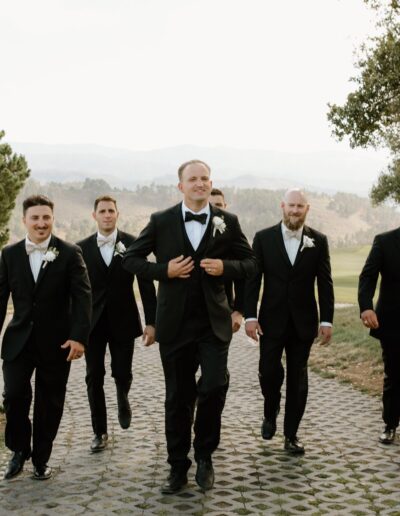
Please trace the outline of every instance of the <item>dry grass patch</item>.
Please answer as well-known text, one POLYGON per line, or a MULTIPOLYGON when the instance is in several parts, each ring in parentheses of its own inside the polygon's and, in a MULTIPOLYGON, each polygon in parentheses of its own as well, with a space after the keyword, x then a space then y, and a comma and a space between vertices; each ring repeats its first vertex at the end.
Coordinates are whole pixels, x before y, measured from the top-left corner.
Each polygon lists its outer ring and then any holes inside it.
POLYGON ((378 340, 370 337, 367 330, 361 325, 358 308, 354 307, 337 309, 335 314, 334 329, 334 341, 328 346, 313 345, 309 363, 312 370, 324 376, 351 383, 356 388, 373 395, 380 395, 382 391, 383 369, 380 344, 378 340))

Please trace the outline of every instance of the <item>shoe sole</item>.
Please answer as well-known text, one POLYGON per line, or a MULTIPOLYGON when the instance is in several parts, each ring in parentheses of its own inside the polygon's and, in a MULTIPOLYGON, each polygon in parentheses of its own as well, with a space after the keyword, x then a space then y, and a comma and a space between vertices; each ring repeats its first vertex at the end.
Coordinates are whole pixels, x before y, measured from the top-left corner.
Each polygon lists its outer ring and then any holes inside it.
POLYGON ((212 483, 211 485, 206 487, 202 485, 198 482, 197 478, 195 478, 197 484, 200 489, 204 492, 208 491, 212 489, 214 485, 214 478, 212 483))
POLYGON ((266 436, 266 435, 261 434, 261 437, 265 440, 272 440, 275 434, 266 436))
POLYGON ((160 490, 161 494, 169 495, 170 494, 175 494, 180 492, 187 486, 188 482, 187 482, 181 486, 177 489, 176 490, 166 489, 162 489, 160 490))
POLYGON ((48 479, 52 478, 52 474, 48 476, 38 476, 32 475, 32 479, 40 481, 50 480, 48 479))
POLYGON ((301 455, 305 454, 305 450, 300 450, 296 451, 285 448, 284 447, 284 452, 285 450, 288 454, 293 455, 301 455))
POLYGON ((106 448, 105 446, 104 448, 98 449, 90 449, 90 452, 94 454, 103 452, 106 448))
POLYGON ((16 478, 21 475, 22 471, 23 473, 23 468, 21 468, 21 470, 14 474, 15 475, 9 476, 8 477, 4 475, 3 478, 3 480, 12 480, 16 478))

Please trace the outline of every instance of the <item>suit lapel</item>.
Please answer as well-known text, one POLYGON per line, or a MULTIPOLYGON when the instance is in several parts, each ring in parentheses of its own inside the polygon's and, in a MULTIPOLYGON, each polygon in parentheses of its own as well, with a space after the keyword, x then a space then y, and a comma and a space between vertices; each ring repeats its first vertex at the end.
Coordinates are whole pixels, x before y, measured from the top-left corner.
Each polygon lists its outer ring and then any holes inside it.
MULTIPOLYGON (((107 268, 109 273, 113 270, 117 261, 121 259, 121 255, 117 255, 115 251, 116 251, 116 245, 118 242, 122 242, 122 236, 119 230, 117 228, 117 232, 115 244, 113 252, 113 255, 110 264, 107 268)), ((105 265, 106 265, 103 259, 102 260, 105 265)))
POLYGON ((400 229, 399 229, 395 232, 396 238, 397 236, 396 241, 397 244, 400 248, 400 229))
POLYGON ((176 241, 177 251, 180 254, 185 254, 184 231, 185 231, 182 213, 182 203, 180 203, 172 209, 170 213, 171 221, 171 228, 177 228, 177 231, 174 231, 174 236, 176 241))
POLYGON ((35 285, 35 283, 30 264, 29 257, 29 256, 26 251, 25 244, 25 239, 20 242, 20 246, 21 262, 23 265, 22 270, 28 284, 32 290, 34 289, 35 285))
MULTIPOLYGON (((51 262, 47 262, 43 260, 40 268, 36 283, 35 284, 35 290, 37 289, 39 285, 42 281, 48 270, 51 266, 51 262)), ((52 235, 49 244, 48 249, 53 248, 51 247, 56 247, 56 239, 54 235, 52 235)))
POLYGON ((304 254, 304 248, 302 252, 304 237, 305 236, 311 238, 311 234, 309 228, 306 226, 304 226, 301 239, 299 248, 296 257, 293 267, 296 267, 303 258, 304 254))
POLYGON ((108 268, 101 254, 100 248, 97 244, 97 233, 95 233, 91 238, 91 246, 93 257, 97 266, 103 273, 108 271, 108 268))
POLYGON ((200 243, 199 248, 205 238, 207 238, 205 250, 204 255, 207 256, 208 251, 210 247, 214 244, 215 240, 215 236, 213 236, 213 230, 212 232, 213 224, 213 219, 216 215, 217 216, 224 219, 223 214, 220 209, 214 208, 210 203, 210 219, 202 240, 200 243))
POLYGON ((275 239, 278 247, 286 264, 287 265, 291 268, 293 267, 291 263, 285 247, 282 232, 281 223, 279 223, 279 224, 275 226, 275 239))

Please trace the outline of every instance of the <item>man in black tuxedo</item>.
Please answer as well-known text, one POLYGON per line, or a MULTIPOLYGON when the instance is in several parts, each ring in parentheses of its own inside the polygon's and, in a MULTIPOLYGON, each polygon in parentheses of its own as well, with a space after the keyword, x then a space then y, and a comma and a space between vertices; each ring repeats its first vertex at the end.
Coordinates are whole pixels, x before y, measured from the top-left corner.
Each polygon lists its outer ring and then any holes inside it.
POLYGON ((187 482, 187 472, 191 463, 188 457, 191 444, 191 429, 194 403, 197 397, 197 408, 194 426, 195 437, 194 441, 195 459, 197 463, 196 481, 204 491, 213 487, 214 475, 211 457, 219 442, 222 410, 225 402, 227 361, 229 345, 232 335, 231 310, 228 303, 224 286, 226 280, 248 277, 255 273, 256 265, 254 254, 242 232, 236 216, 212 207, 208 202, 212 184, 210 180, 210 167, 202 161, 194 160, 184 163, 179 169, 179 189, 184 195, 183 203, 152 215, 149 223, 126 253, 123 263, 126 268, 139 276, 159 281, 156 321, 156 338, 160 344, 160 351, 166 383, 166 432, 168 455, 171 471, 162 493, 178 492, 187 482), (202 378, 197 390, 195 374, 200 363, 202 378), (157 263, 150 262, 145 259, 153 251, 157 263))
MULTIPOLYGON (((232 312, 231 316, 232 320, 232 329, 234 333, 240 329, 243 318, 244 286, 244 280, 237 280, 233 281, 225 281, 225 288, 229 305, 231 306, 232 312)), ((227 205, 223 192, 220 189, 212 188, 209 201, 211 205, 222 210, 227 210, 227 205)))
POLYGON ((399 325, 400 303, 400 270, 399 266, 400 250, 400 228, 377 235, 374 240, 371 250, 359 278, 358 300, 363 324, 370 329, 370 335, 380 340, 384 365, 383 400, 383 411, 382 415, 385 427, 378 440, 384 444, 392 444, 395 439, 396 429, 399 423, 400 413, 400 332, 399 325), (373 300, 379 274, 381 278, 379 297, 374 311, 373 300))
POLYGON ((88 349, 85 354, 87 371, 86 380, 94 437, 90 447, 92 452, 103 451, 107 444, 107 415, 104 388, 106 346, 108 342, 111 358, 111 368, 116 387, 119 423, 123 429, 129 428, 131 421, 131 409, 128 396, 132 380, 132 363, 135 338, 142 334, 146 345, 154 343, 156 302, 154 282, 144 279, 138 280, 147 325, 143 331, 133 289, 134 275, 122 268, 122 258, 127 248, 135 241, 135 237, 117 229, 118 212, 116 200, 108 195, 95 199, 93 217, 97 224, 98 232, 79 242, 88 271, 92 289, 92 323, 88 349))
POLYGON ((304 447, 297 437, 298 428, 305 409, 308 390, 307 364, 311 346, 318 333, 318 325, 322 344, 327 344, 331 340, 334 305, 334 297, 327 237, 317 231, 304 225, 309 206, 303 192, 294 189, 287 192, 281 204, 284 219, 279 224, 256 233, 253 245, 260 267, 259 274, 246 283, 245 302, 246 334, 257 341, 260 334, 260 349, 259 378, 264 400, 264 418, 261 431, 263 439, 272 439, 276 431, 276 419, 280 409, 281 388, 284 378, 284 370, 281 361, 284 349, 286 354, 286 399, 284 423, 285 449, 291 453, 304 453, 304 447), (257 320, 257 306, 262 277, 265 281, 259 314, 257 320), (314 290, 315 280, 317 280, 319 307, 319 317, 314 290))
POLYGON ((52 235, 53 221, 53 203, 47 197, 37 195, 26 198, 23 204, 23 221, 27 230, 27 238, 3 249, 0 262, 0 331, 3 325, 10 293, 14 304, 14 314, 4 333, 2 348, 4 387, 4 407, 6 416, 5 439, 6 446, 13 452, 4 475, 7 480, 21 472, 25 461, 31 456, 34 468, 33 479, 44 480, 50 478, 52 471, 47 465, 62 415, 71 360, 80 358, 83 354, 90 330, 91 294, 87 271, 79 248, 52 235), (30 421, 29 414, 32 399, 31 376, 36 370, 33 426, 30 421))

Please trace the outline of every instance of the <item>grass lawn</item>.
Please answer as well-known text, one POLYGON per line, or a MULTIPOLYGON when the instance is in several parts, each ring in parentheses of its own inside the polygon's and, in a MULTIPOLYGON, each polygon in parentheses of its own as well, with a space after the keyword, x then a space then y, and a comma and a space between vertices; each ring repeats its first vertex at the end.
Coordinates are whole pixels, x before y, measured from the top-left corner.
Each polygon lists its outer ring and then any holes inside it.
POLYGON ((355 248, 335 249, 331 250, 331 254, 332 274, 334 282, 335 296, 336 303, 357 303, 357 294, 358 278, 370 249, 369 245, 355 248))
POLYGON ((328 346, 313 345, 309 363, 312 370, 326 377, 336 378, 340 381, 349 382, 359 389, 374 395, 381 395, 383 378, 383 368, 379 341, 370 337, 369 332, 360 322, 357 298, 358 278, 370 249, 370 245, 355 248, 337 249, 331 250, 331 259, 336 303, 349 303, 355 306, 336 308, 334 320, 334 337, 332 343, 328 346))
POLYGON ((363 327, 360 321, 358 307, 352 307, 336 309, 334 323, 334 337, 332 343, 328 346, 321 346, 317 344, 313 346, 309 362, 311 369, 325 377, 337 378, 338 380, 352 383, 356 388, 374 395, 380 395, 382 391, 383 368, 379 341, 369 336, 368 330, 363 327))

